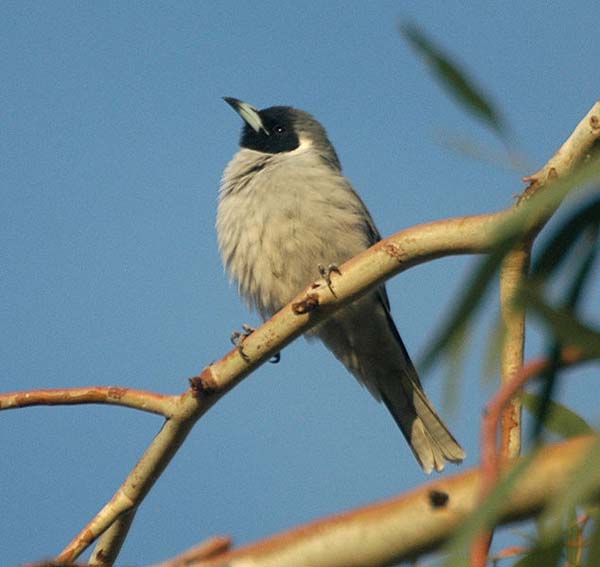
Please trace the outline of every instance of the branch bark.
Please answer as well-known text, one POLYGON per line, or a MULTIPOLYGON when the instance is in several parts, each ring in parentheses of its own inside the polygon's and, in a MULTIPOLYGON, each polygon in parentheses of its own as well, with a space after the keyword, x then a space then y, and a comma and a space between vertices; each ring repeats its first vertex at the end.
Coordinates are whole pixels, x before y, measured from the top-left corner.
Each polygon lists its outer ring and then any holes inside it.
POLYGON ((15 409, 42 405, 46 406, 63 405, 98 404, 117 405, 170 417, 179 396, 164 395, 153 392, 133 389, 116 386, 92 386, 75 388, 44 389, 0 394, 0 410, 15 409))
MULTIPOLYGON (((255 567, 279 567, 283 565, 318 565, 324 567, 388 566, 410 560, 441 547, 468 516, 478 507, 483 473, 478 468, 429 483, 411 492, 390 500, 314 522, 252 544, 202 560, 188 563, 188 567, 238 567, 251 565, 255 567)), ((564 489, 571 475, 590 447, 598 441, 597 437, 581 437, 543 448, 534 459, 526 474, 520 475, 509 498, 502 507, 499 523, 504 524, 536 516, 554 496, 564 489)), ((515 461, 503 472, 508 473, 515 461)))

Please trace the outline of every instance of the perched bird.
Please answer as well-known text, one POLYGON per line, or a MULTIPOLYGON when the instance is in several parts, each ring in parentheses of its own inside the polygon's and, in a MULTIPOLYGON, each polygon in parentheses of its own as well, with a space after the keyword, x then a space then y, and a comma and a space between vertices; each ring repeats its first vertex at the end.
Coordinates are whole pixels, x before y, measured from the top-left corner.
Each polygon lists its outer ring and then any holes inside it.
MULTIPOLYGON (((366 207, 343 174, 338 156, 321 124, 307 112, 284 106, 275 106, 261 110, 237 99, 223 98, 244 120, 239 149, 224 171, 219 193, 217 228, 220 251, 230 278, 237 282, 240 295, 266 319, 281 308, 318 276, 318 266, 339 265, 379 241, 380 236, 366 207)), ((459 464, 466 455, 436 412, 427 396, 394 323, 385 287, 381 287, 345 307, 307 333, 308 337, 318 337, 377 400, 383 401, 403 433, 424 472, 441 471, 447 461, 459 464)))

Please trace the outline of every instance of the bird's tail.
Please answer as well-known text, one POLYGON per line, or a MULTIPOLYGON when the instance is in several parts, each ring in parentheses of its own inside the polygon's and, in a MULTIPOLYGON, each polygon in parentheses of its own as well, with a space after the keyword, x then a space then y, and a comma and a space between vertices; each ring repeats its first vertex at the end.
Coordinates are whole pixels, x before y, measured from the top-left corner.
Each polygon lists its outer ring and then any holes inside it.
POLYGON ((386 383, 379 383, 379 394, 407 440, 417 460, 426 473, 430 473, 434 469, 441 472, 444 468, 446 462, 461 463, 465 456, 465 452, 456 440, 438 414, 419 383, 415 381, 417 374, 410 372, 392 378, 396 382, 400 382, 403 392, 398 392, 397 384, 387 384, 393 380, 389 378, 386 383))
POLYGON ((460 463, 465 457, 464 451, 437 413, 422 387, 417 373, 397 331, 386 304, 376 292, 339 311, 315 330, 324 343, 360 382, 366 386, 375 398, 384 402, 409 444, 417 460, 426 473, 443 470, 445 462, 460 463))

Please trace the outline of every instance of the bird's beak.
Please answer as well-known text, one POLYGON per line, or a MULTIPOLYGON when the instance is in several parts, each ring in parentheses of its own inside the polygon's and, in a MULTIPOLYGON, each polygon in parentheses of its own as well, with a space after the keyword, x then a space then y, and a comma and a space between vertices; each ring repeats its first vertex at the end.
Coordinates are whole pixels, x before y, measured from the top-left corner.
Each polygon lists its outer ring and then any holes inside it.
POLYGON ((261 129, 266 135, 270 135, 268 131, 264 126, 258 110, 250 104, 231 97, 222 97, 240 116, 257 134, 261 129))

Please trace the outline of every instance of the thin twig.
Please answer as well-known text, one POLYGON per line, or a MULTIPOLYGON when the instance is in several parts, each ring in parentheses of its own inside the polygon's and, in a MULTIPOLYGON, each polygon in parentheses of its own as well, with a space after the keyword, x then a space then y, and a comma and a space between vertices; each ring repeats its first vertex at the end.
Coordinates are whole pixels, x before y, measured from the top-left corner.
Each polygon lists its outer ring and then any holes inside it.
POLYGON ((52 406, 60 405, 103 404, 123 406, 161 415, 167 417, 172 413, 174 405, 179 396, 166 395, 153 392, 115 386, 92 386, 88 387, 51 389, 41 389, 7 393, 0 393, 0 410, 14 409, 44 405, 52 406))
POLYGON ((94 549, 89 561, 90 566, 104 567, 113 563, 112 558, 117 556, 121 549, 126 539, 130 527, 135 517, 136 512, 136 508, 133 508, 118 517, 102 535, 94 549))
POLYGON ((592 107, 563 144, 540 170, 523 178, 523 181, 530 184, 528 189, 523 196, 524 200, 529 198, 534 190, 539 186, 545 184, 550 180, 571 170, 578 164, 587 158, 592 147, 600 137, 600 99, 592 107))
MULTIPOLYGON (((502 352, 502 361, 501 376, 503 384, 508 383, 514 375, 516 371, 522 367, 524 358, 525 332, 525 310, 516 306, 515 301, 518 290, 527 274, 529 266, 531 243, 527 241, 508 255, 503 264, 500 277, 502 318, 505 331, 502 352)), ((514 459, 520 455, 521 445, 521 403, 519 398, 515 397, 507 405, 503 413, 501 423, 501 455, 504 460, 514 459)))
MULTIPOLYGON (((522 243, 506 257, 503 263, 500 275, 500 289, 503 332, 501 367, 501 379, 502 385, 508 383, 517 371, 522 367, 524 358, 525 330, 525 310, 516 307, 515 298, 519 288, 528 271, 532 239, 531 237, 522 243)), ((519 456, 521 448, 521 423, 522 411, 520 399, 516 395, 506 404, 501 417, 501 435, 500 454, 502 462, 506 462, 519 456)), ((493 529, 488 532, 482 532, 473 543, 471 551, 471 560, 473 567, 483 567, 487 564, 487 560, 493 537, 493 529)))
POLYGON ((585 544, 584 534, 586 526, 590 518, 590 516, 586 511, 577 518, 574 528, 575 528, 577 533, 575 541, 569 540, 564 543, 566 547, 576 548, 576 553, 575 562, 571 563, 568 559, 565 563, 563 567, 576 567, 582 564, 581 563, 585 544))
MULTIPOLYGON (((58 556, 57 561, 68 562, 73 561, 101 535, 112 526, 117 519, 124 515, 129 514, 138 507, 177 451, 196 421, 213 403, 199 398, 189 391, 180 398, 180 406, 176 417, 166 420, 162 428, 152 442, 150 446, 112 498, 58 556)), ((109 563, 113 562, 122 542, 122 536, 118 533, 110 532, 110 541, 99 542, 99 548, 102 552, 102 559, 109 563)), ((126 532, 131 523, 123 521, 120 528, 126 532)))

